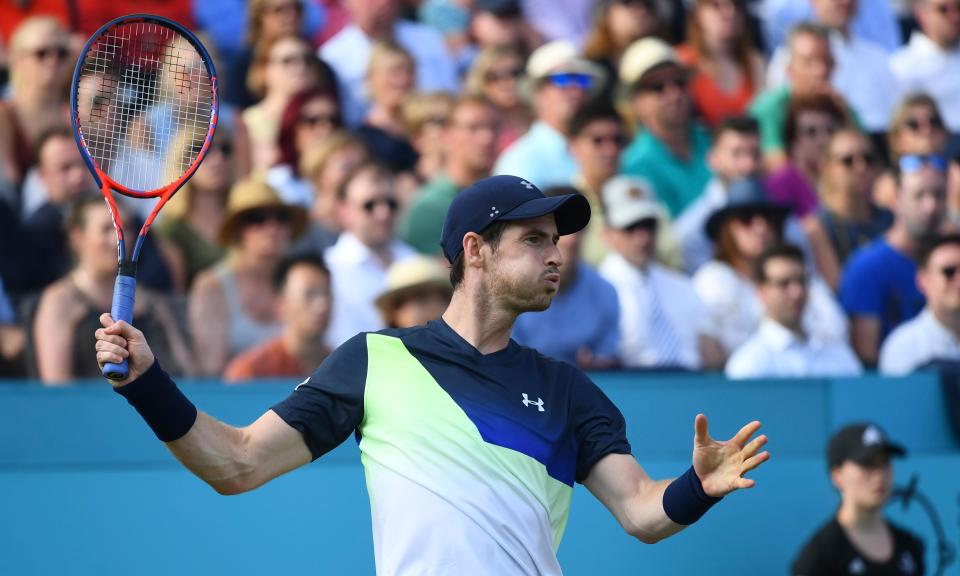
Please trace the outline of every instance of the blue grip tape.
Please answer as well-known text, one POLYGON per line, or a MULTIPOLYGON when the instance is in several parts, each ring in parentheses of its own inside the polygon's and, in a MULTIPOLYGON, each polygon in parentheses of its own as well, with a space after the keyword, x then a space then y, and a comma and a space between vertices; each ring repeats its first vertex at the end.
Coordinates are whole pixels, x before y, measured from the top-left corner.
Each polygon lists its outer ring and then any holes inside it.
MULTIPOLYGON (((119 274, 116 279, 111 310, 111 314, 115 322, 124 321, 131 325, 135 300, 136 279, 131 276, 119 274)), ((126 359, 119 363, 108 363, 103 366, 102 374, 107 378, 113 380, 122 380, 127 378, 128 372, 128 363, 126 359)))

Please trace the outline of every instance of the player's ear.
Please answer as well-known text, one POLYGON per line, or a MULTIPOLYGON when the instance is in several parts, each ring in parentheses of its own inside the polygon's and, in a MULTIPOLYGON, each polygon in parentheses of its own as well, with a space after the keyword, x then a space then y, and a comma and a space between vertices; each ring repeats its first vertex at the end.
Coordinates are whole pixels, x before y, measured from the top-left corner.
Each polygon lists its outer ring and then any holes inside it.
POLYGON ((478 234, 473 232, 469 232, 464 236, 463 243, 463 255, 465 267, 481 267, 483 260, 482 248, 483 244, 482 237, 478 234))

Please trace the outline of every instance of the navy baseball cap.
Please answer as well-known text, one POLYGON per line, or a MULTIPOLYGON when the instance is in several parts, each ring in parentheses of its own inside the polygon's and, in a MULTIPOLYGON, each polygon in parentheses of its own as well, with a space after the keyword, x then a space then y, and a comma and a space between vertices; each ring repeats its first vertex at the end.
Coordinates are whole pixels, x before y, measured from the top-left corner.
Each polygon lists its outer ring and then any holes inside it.
POLYGON ((440 242, 444 254, 451 263, 461 254, 463 237, 469 232, 480 233, 495 221, 510 221, 537 218, 551 213, 555 214, 558 233, 564 235, 577 232, 586 226, 590 217, 590 204, 583 195, 575 194, 547 197, 532 183, 516 176, 498 175, 477 181, 459 193, 454 199, 447 211, 440 242))
POLYGON ((828 467, 832 469, 842 465, 845 461, 850 460, 858 464, 867 464, 878 455, 883 454, 890 456, 906 456, 906 450, 899 444, 890 441, 882 429, 871 423, 860 423, 846 426, 833 435, 828 446, 828 467))

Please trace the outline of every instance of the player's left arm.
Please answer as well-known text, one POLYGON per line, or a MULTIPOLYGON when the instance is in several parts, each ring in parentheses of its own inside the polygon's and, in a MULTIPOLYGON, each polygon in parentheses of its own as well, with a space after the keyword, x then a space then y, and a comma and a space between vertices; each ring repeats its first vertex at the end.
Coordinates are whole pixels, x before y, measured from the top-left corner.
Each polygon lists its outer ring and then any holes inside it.
POLYGON ((768 442, 764 434, 750 440, 760 427, 760 423, 756 421, 746 424, 731 440, 719 441, 709 437, 707 418, 701 414, 696 417, 692 468, 675 480, 656 481, 650 478, 632 455, 611 453, 605 456, 596 463, 583 483, 613 514, 626 532, 646 543, 654 543, 678 532, 695 521, 723 496, 736 490, 754 487, 755 481, 743 476, 769 459, 769 452, 759 450, 768 442))

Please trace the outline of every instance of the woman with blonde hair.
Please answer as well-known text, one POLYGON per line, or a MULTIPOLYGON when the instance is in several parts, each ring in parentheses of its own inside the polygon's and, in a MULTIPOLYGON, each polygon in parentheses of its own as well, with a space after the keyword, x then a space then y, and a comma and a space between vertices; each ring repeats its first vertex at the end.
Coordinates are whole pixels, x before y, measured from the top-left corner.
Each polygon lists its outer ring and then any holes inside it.
POLYGON ((356 132, 366 143, 373 157, 397 172, 413 172, 418 160, 418 154, 409 141, 409 133, 403 117, 403 104, 415 87, 416 73, 415 62, 410 52, 392 40, 376 42, 371 51, 366 81, 366 86, 371 102, 371 107, 363 123, 356 132))
POLYGON ((419 181, 426 182, 433 178, 442 168, 445 160, 443 134, 450 118, 455 99, 447 92, 415 92, 403 103, 402 114, 412 145, 420 155, 414 172, 419 181))
POLYGON ((466 94, 485 98, 500 111, 501 123, 498 138, 497 151, 501 152, 521 136, 526 133, 533 121, 533 115, 521 93, 521 82, 524 76, 524 56, 518 48, 508 45, 484 48, 476 57, 468 73, 465 83, 466 94))
POLYGON ((743 115, 754 96, 762 86, 765 64, 762 56, 752 47, 747 29, 746 12, 742 0, 697 0, 695 8, 688 18, 688 42, 678 48, 678 55, 694 72, 689 88, 694 103, 707 125, 714 126, 726 117, 743 115))

